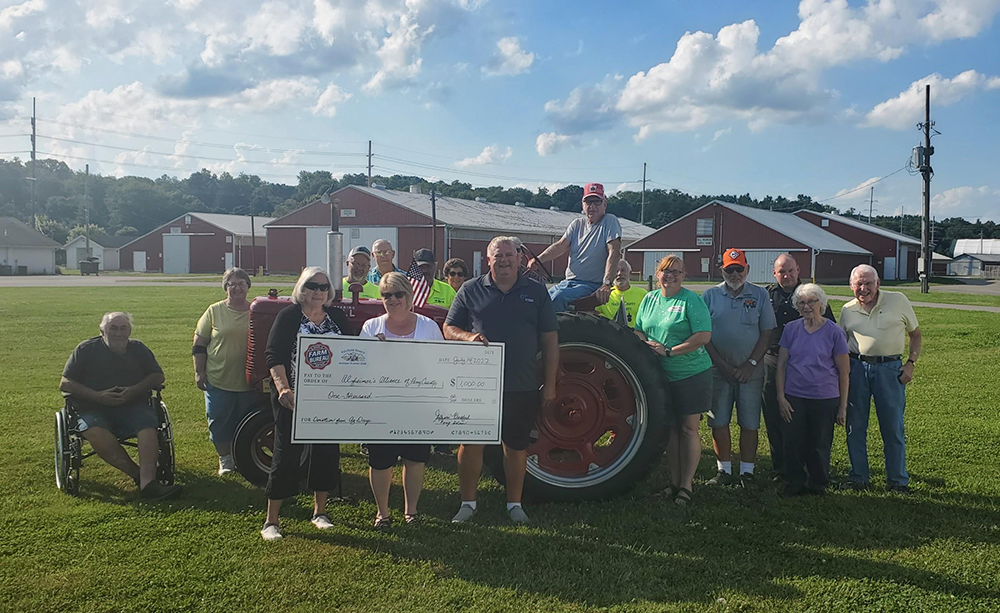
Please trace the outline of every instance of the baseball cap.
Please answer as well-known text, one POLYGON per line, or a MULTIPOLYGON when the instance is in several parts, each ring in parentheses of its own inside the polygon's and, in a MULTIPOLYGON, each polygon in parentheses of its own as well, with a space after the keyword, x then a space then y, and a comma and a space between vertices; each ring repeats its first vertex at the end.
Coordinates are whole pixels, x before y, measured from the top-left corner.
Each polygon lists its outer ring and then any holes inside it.
POLYGON ((363 246, 356 246, 350 250, 349 254, 349 258, 357 254, 361 254, 367 256, 371 260, 372 256, 371 252, 367 247, 363 246))
POLYGON ((603 185, 599 183, 590 183, 585 186, 584 190, 583 199, 585 199, 589 196, 598 196, 602 201, 606 201, 606 199, 603 185))
POLYGON ((413 254, 413 259, 419 264, 436 264, 436 258, 434 254, 431 250, 424 248, 416 250, 413 254))
POLYGON ((735 264, 747 267, 747 261, 744 252, 738 249, 731 248, 726 250, 723 256, 723 264, 722 268, 724 269, 733 264, 735 264))

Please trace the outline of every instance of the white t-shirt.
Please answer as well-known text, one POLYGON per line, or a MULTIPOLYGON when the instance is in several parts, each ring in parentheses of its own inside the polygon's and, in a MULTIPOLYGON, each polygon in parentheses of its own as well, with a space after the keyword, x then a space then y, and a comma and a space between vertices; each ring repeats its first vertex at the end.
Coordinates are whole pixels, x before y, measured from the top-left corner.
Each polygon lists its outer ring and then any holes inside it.
POLYGON ((392 333, 386 328, 387 314, 380 315, 382 316, 367 320, 364 324, 359 336, 368 337, 374 337, 380 334, 384 334, 386 338, 405 338, 419 340, 444 340, 440 327, 431 319, 425 316, 417 314, 417 324, 412 334, 407 336, 399 336, 392 333))

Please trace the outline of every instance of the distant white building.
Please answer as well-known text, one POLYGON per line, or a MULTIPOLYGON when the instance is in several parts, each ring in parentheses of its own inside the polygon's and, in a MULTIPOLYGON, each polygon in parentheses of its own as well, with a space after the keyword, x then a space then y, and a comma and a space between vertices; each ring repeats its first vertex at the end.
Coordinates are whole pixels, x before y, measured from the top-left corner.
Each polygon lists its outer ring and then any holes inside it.
POLYGON ((90 253, 88 254, 86 246, 87 241, 85 235, 78 236, 68 242, 63 248, 66 252, 66 269, 77 269, 79 261, 86 259, 89 255, 98 258, 99 270, 119 270, 119 248, 136 238, 132 236, 111 236, 100 234, 102 235, 92 235, 90 239, 90 253))
POLYGON ((1000 239, 957 239, 955 245, 953 256, 956 258, 963 254, 977 254, 1000 255, 1000 239))
POLYGON ((0 217, 0 275, 39 274, 55 274, 55 252, 61 245, 24 223, 12 217, 0 217))

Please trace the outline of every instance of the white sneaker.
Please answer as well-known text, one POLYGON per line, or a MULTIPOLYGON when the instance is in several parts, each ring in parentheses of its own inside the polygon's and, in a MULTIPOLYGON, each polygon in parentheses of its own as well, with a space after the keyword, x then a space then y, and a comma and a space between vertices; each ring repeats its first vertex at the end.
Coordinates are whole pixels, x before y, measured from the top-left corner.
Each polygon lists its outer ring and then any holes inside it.
POLYGON ((462 504, 459 511, 457 513, 452 519, 452 523, 462 523, 470 519, 476 513, 476 509, 471 506, 467 504, 462 504))
POLYGON ((512 508, 507 512, 511 520, 516 524, 522 524, 529 523, 529 518, 520 505, 519 505, 512 508))
POLYGON ((260 533, 264 541, 273 541, 282 539, 283 537, 280 531, 279 525, 269 523, 264 525, 264 526, 260 533))
POLYGON ((334 527, 334 525, 326 513, 316 515, 312 518, 311 522, 317 529, 322 530, 326 530, 334 527))
POLYGON ((218 475, 223 476, 234 472, 236 468, 234 459, 232 455, 227 455, 225 456, 219 456, 219 462, 218 475))

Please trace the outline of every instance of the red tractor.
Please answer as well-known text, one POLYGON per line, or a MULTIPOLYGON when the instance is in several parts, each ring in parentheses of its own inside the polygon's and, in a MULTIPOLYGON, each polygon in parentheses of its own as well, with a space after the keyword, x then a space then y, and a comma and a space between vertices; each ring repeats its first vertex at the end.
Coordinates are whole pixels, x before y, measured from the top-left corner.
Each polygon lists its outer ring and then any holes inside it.
MULTIPOLYGON (((656 356, 628 328, 589 312, 580 312, 580 303, 575 312, 558 313, 560 353, 556 401, 542 410, 528 452, 525 494, 537 500, 584 500, 610 498, 628 491, 660 458, 668 433, 665 382, 656 356)), ((273 443, 272 412, 268 396, 262 391, 269 382, 263 348, 276 314, 292 302, 272 289, 268 296, 254 299, 251 308, 246 379, 261 391, 260 409, 246 418, 237 429, 233 450, 239 472, 251 482, 262 486, 267 480, 273 443)), ((351 286, 353 299, 337 298, 332 305, 344 310, 357 331, 366 320, 385 313, 380 300, 357 299, 361 286, 351 286)), ((502 454, 488 452, 484 461, 496 477, 503 481, 502 454)), ((448 311, 434 305, 416 310, 442 325, 448 311)), ((330 234, 330 254, 342 254, 334 207, 334 220, 330 234)), ((342 262, 338 256, 328 263, 332 281, 341 278, 342 262)))

